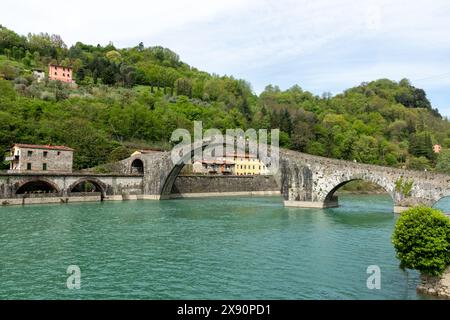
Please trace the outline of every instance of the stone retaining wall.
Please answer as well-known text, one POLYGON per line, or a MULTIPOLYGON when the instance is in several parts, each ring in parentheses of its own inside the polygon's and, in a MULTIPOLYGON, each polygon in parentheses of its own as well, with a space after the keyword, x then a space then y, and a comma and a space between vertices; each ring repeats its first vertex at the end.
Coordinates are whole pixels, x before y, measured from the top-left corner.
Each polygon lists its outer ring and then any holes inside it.
POLYGON ((172 188, 172 197, 176 197, 180 195, 187 196, 194 196, 197 194, 204 196, 213 195, 211 196, 226 195, 258 195, 279 194, 280 189, 272 176, 263 176, 259 175, 251 176, 212 176, 191 175, 187 176, 178 176, 175 181, 172 188))

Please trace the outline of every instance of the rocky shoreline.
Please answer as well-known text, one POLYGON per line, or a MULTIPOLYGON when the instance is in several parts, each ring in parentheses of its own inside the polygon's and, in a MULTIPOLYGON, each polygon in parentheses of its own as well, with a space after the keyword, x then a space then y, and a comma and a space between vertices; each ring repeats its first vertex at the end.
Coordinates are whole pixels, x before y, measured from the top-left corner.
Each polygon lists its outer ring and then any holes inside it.
POLYGON ((439 297, 443 298, 450 299, 450 266, 445 271, 442 276, 433 276, 421 275, 420 280, 421 278, 421 283, 417 287, 417 292, 425 294, 439 297))

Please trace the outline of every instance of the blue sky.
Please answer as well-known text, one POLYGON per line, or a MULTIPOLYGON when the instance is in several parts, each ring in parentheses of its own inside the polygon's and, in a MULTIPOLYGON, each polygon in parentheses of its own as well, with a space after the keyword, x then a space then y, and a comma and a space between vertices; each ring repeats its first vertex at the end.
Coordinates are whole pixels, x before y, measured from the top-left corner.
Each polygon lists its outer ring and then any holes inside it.
POLYGON ((179 54, 182 60, 199 69, 213 73, 230 75, 248 80, 257 94, 268 84, 279 85, 283 90, 295 84, 316 94, 327 92, 338 93, 347 88, 367 81, 383 78, 398 80, 408 77, 415 86, 424 88, 434 107, 438 108, 443 115, 450 116, 450 2, 445 0, 413 1, 400 0, 388 1, 325 0, 307 1, 280 0, 276 1, 253 0, 147 1, 95 1, 79 0, 75 2, 47 0, 36 1, 26 0, 7 0, 2 2, 2 7, 8 9, 0 11, 0 23, 22 34, 41 31, 60 34, 68 45, 78 41, 94 44, 113 42, 117 47, 135 46, 141 41, 147 46, 160 45, 170 48, 179 54))

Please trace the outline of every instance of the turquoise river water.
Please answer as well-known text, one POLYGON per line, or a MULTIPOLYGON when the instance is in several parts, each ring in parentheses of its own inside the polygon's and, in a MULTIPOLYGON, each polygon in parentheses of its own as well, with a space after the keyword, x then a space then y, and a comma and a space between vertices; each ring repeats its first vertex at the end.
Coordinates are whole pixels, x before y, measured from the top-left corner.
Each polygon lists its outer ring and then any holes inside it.
MULTIPOLYGON (((327 210, 284 208, 281 197, 258 197, 183 199, 164 201, 136 201, 6 207, 0 208, 0 299, 423 299, 415 291, 419 275, 413 271, 400 271, 391 240, 391 236, 397 216, 392 213, 392 200, 386 195, 347 195, 340 198, 341 207, 327 210), (381 289, 368 289, 366 284, 368 276, 367 267, 371 265, 379 265, 381 273, 381 289), (81 289, 67 289, 68 265, 77 265, 81 272, 81 289)), ((438 203, 440 209, 450 212, 450 200, 438 203)))

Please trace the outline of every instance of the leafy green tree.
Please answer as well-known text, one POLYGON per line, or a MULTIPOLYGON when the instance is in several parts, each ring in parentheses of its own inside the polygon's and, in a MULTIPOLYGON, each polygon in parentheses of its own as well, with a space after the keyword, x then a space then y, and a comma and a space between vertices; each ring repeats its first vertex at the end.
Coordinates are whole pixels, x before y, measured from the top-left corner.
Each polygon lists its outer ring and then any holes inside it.
POLYGON ((415 207, 402 213, 396 224, 392 239, 400 264, 401 269, 409 268, 417 270, 424 274, 431 275, 440 275, 450 263, 450 219, 443 215, 441 211, 425 207, 415 207))
POLYGON ((177 95, 183 95, 192 98, 192 82, 190 79, 186 78, 180 78, 175 81, 175 88, 177 95))
POLYGON ((132 152, 128 147, 123 146, 119 146, 114 149, 113 149, 108 157, 108 162, 114 162, 122 160, 127 158, 130 157, 130 156, 132 152))
POLYGON ((422 156, 420 157, 410 157, 407 162, 407 165, 408 169, 424 171, 422 170, 429 170, 431 169, 431 165, 430 161, 426 158, 422 156))
POLYGON ((436 166, 436 170, 443 173, 450 174, 450 149, 442 149, 437 158, 436 166))
POLYGON ((428 131, 424 131, 411 135, 409 143, 409 152, 417 157, 425 157, 430 160, 434 159, 433 145, 430 133, 428 131))

